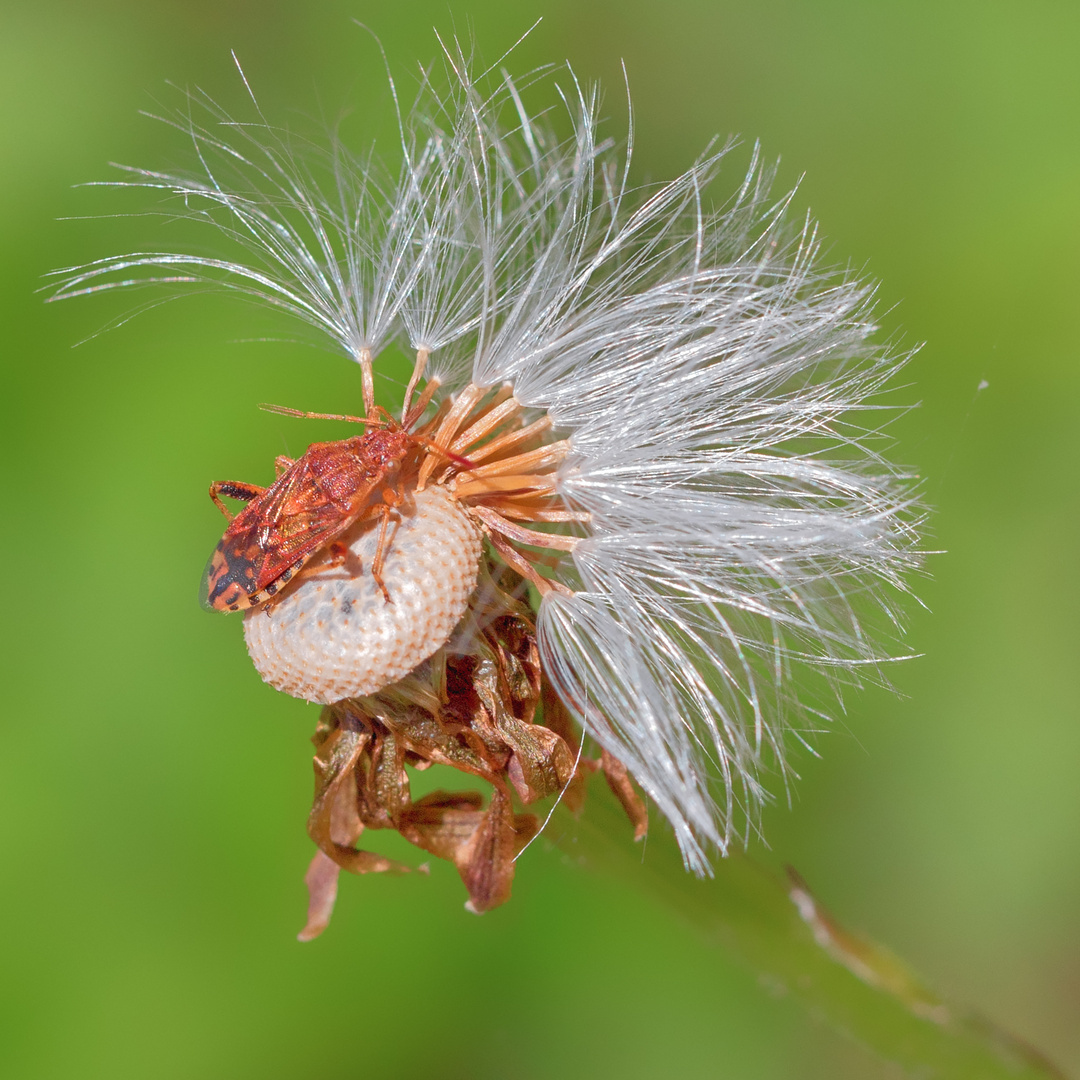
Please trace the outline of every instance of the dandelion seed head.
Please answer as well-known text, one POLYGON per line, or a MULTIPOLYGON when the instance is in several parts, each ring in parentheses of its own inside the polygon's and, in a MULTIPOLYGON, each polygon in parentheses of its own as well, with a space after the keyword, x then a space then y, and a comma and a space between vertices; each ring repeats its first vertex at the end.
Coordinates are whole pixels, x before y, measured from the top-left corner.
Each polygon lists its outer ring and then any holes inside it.
POLYGON ((361 522, 342 537, 348 553, 339 563, 324 555, 313 571, 286 589, 270 612, 255 609, 245 616, 244 631, 249 654, 263 679, 278 689, 305 700, 327 704, 347 698, 373 694, 408 674, 441 648, 464 616, 477 583, 481 544, 479 530, 441 487, 433 487, 417 494, 397 515, 396 535, 381 576, 394 602, 387 603, 369 571, 377 550, 378 523, 361 522))
POLYGON ((159 280, 227 288, 282 310, 322 332, 350 359, 375 358, 392 342, 422 355, 424 378, 438 381, 432 436, 464 440, 470 412, 513 400, 517 425, 541 424, 530 465, 551 483, 544 496, 564 508, 523 517, 533 539, 514 532, 490 470, 433 472, 507 558, 539 547, 534 530, 551 534, 536 632, 544 674, 589 735, 624 765, 671 823, 690 869, 705 874, 710 856, 753 828, 759 808, 785 776, 789 744, 822 720, 820 694, 803 689, 816 674, 831 694, 878 671, 900 629, 906 582, 919 563, 920 509, 911 477, 884 457, 885 391, 905 356, 874 343, 873 284, 823 265, 816 224, 792 214, 792 194, 770 195, 773 176, 757 148, 733 195, 714 209, 712 194, 735 144, 716 145, 674 180, 642 187, 632 179, 632 138, 619 145, 601 131, 598 90, 583 85, 569 68, 546 69, 518 80, 497 71, 474 77, 461 48, 446 48, 445 78, 425 71, 413 106, 400 116, 400 161, 389 165, 332 142, 328 151, 303 145, 265 121, 239 125, 201 94, 175 123, 196 149, 200 170, 189 176, 128 169, 119 185, 154 189, 182 204, 181 215, 210 225, 236 258, 159 252, 109 258, 62 273, 58 297, 159 280), (443 400, 464 403, 457 427, 436 411, 443 400))

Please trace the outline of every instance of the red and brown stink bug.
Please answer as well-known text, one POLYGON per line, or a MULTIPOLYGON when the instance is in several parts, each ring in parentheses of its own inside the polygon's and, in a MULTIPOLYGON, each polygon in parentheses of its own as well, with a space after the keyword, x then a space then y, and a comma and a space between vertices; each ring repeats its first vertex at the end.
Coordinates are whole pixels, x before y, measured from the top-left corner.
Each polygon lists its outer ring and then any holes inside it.
MULTIPOLYGON (((232 481, 215 482, 210 488, 210 496, 230 522, 207 565, 199 595, 204 608, 226 612, 244 610, 267 602, 298 573, 314 554, 331 544, 356 521, 381 517, 378 549, 370 571, 388 603, 390 598, 380 575, 387 547, 387 531, 392 511, 402 500, 400 473, 404 461, 419 448, 437 449, 383 413, 384 419, 308 413, 273 406, 273 411, 294 416, 344 420, 380 426, 361 435, 337 441, 312 444, 299 459, 278 458, 279 476, 269 488, 232 481), (219 496, 248 501, 246 506, 232 518, 219 496)), ((459 459, 466 468, 470 462, 459 459)))

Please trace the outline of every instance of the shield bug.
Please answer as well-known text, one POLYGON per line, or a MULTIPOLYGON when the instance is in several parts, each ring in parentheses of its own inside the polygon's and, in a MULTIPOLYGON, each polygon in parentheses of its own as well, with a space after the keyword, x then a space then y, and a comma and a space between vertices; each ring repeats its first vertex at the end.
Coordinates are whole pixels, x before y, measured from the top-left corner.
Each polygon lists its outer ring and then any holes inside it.
MULTIPOLYGON (((272 406, 270 410, 287 415, 358 422, 371 428, 365 434, 337 441, 312 444, 299 459, 278 458, 279 475, 269 488, 229 480, 212 483, 209 494, 230 523, 211 557, 202 580, 200 600, 207 609, 226 612, 242 610, 268 603, 303 567, 315 553, 333 544, 342 533, 359 520, 381 518, 378 541, 371 572, 387 603, 391 599, 380 575, 388 546, 387 533, 392 511, 402 502, 402 468, 409 458, 420 450, 439 451, 383 412, 383 419, 309 413, 272 406), (222 495, 248 502, 241 511, 232 517, 221 500, 222 495)), ((458 459, 465 468, 470 462, 458 459)))

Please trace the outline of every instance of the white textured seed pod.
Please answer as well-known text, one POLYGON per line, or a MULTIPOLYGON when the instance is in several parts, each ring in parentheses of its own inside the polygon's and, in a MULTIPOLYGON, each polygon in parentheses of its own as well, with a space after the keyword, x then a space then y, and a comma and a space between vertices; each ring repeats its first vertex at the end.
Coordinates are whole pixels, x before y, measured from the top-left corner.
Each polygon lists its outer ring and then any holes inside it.
POLYGON ((442 488, 434 487, 415 494, 410 506, 401 506, 382 574, 392 602, 387 603, 371 574, 379 527, 378 520, 361 523, 341 537, 352 554, 344 565, 332 566, 326 553, 316 557, 298 581, 283 592, 269 616, 261 609, 245 615, 244 632, 249 654, 264 681, 292 696, 323 704, 374 693, 400 679, 441 648, 463 615, 476 585, 482 545, 480 533, 469 516, 442 488))

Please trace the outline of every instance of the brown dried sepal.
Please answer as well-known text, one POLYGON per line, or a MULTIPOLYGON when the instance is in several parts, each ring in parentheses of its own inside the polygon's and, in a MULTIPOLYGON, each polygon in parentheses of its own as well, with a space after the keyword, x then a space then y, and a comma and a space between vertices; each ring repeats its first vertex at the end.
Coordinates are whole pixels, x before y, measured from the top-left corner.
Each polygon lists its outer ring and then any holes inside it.
POLYGON ((620 803, 634 827, 634 840, 639 841, 646 835, 648 827, 648 817, 646 805, 634 786, 625 765, 606 750, 602 750, 600 765, 609 787, 620 803))
POLYGON ((515 812, 513 795, 524 805, 559 794, 575 812, 582 805, 587 775, 600 766, 635 827, 635 839, 644 835, 647 813, 622 764, 605 752, 599 763, 581 757, 571 718, 542 677, 532 612, 525 602, 505 593, 485 575, 485 595, 467 655, 443 650, 407 678, 375 696, 339 702, 324 708, 315 736, 315 795, 307 832, 319 848, 306 877, 310 897, 308 920, 300 940, 315 938, 329 923, 341 868, 356 874, 408 871, 405 865, 353 846, 365 829, 393 829, 420 849, 454 864, 470 895, 466 907, 479 914, 510 899, 515 857, 540 829, 536 815, 515 812), (406 766, 421 770, 433 764, 448 765, 491 784, 487 806, 479 792, 435 792, 413 801, 406 766), (535 722, 542 701, 543 723, 535 722))
POLYGON ((538 831, 539 821, 533 814, 514 814, 510 795, 501 786, 494 788, 487 809, 481 810, 482 798, 475 792, 460 793, 434 792, 415 802, 402 817, 398 829, 407 839, 431 853, 454 863, 469 893, 467 909, 480 914, 506 901, 510 896, 515 856, 538 831))

